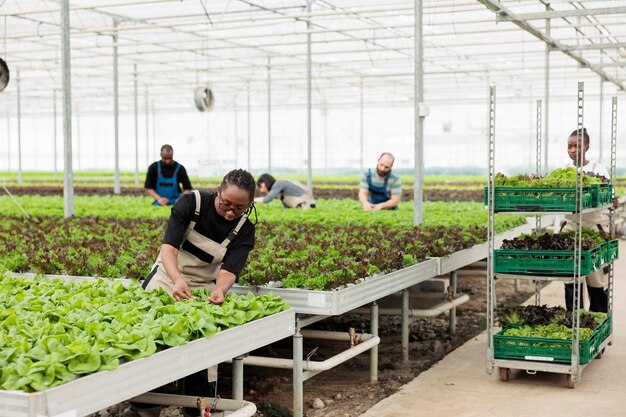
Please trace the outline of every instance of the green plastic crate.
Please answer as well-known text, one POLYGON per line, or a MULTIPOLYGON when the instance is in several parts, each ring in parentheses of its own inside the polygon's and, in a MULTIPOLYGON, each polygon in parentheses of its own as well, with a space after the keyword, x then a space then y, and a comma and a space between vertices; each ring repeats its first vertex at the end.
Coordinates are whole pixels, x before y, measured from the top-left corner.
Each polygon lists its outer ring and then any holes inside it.
MULTIPOLYGON (((537 275, 574 275, 574 251, 562 251, 554 250, 550 251, 536 250, 510 250, 498 249, 494 251, 494 272, 501 273, 537 275)), ((598 270, 606 263, 608 263, 608 252, 604 243, 590 250, 586 250, 581 251, 581 275, 587 275, 598 270)))
MULTIPOLYGON (((504 336, 504 331, 511 327, 506 327, 498 333, 494 335, 494 357, 497 359, 505 359, 563 363, 571 363, 571 340, 544 338, 539 338, 508 336, 504 336)), ((611 317, 607 316, 596 328, 591 338, 579 341, 579 346, 580 364, 587 364, 596 356, 602 343, 611 334, 611 317)))
MULTIPOLYGON (((576 212, 576 188, 537 188, 515 187, 495 187, 494 192, 494 212, 576 212)), ((583 209, 596 207, 596 195, 599 194, 594 187, 583 187, 582 205, 583 209)), ((488 187, 484 187, 484 204, 488 206, 488 187)))
POLYGON ((609 263, 613 261, 618 259, 619 253, 619 241, 617 240, 612 240, 605 243, 605 248, 607 253, 606 258, 607 263, 609 263))
POLYGON ((593 189, 594 199, 594 206, 597 207, 606 205, 612 203, 613 197, 613 193, 612 186, 609 182, 609 184, 596 184, 592 185, 593 189))

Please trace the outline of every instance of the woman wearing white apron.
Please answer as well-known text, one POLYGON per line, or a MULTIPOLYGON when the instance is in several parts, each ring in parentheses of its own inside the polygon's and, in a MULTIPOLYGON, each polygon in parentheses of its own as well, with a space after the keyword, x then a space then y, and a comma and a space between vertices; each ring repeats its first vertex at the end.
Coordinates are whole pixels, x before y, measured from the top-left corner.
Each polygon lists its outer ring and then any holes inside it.
MULTIPOLYGON (((586 276, 586 284, 590 302, 589 311, 608 312, 608 296, 605 290, 608 284, 608 269, 603 268, 586 276)), ((592 173, 600 175, 610 180, 610 175, 607 169, 600 163, 588 160, 586 156, 590 143, 590 138, 585 128, 581 132, 583 140, 582 159, 582 171, 586 173, 592 173)), ((588 227, 597 230, 609 232, 609 217, 604 208, 592 211, 582 214, 582 226, 588 227)), ((579 158, 577 150, 577 137, 579 133, 577 129, 570 134, 568 141, 568 154, 572 162, 569 166, 578 166, 579 162, 579 158)), ((576 230, 576 225, 577 215, 573 214, 567 214, 561 225, 561 230, 576 230)), ((567 310, 571 312, 573 305, 573 284, 565 284, 565 301, 567 310)), ((614 208, 620 207, 616 196, 613 201, 614 208)), ((579 306, 583 306, 583 294, 581 293, 579 298, 580 302, 579 306)))
MULTIPOLYGON (((172 208, 160 253, 152 270, 144 282, 143 287, 147 290, 163 288, 178 301, 192 298, 191 289, 208 288, 213 292, 208 301, 215 304, 222 304, 226 293, 236 281, 247 260, 248 254, 254 245, 255 233, 254 225, 248 220, 248 214, 252 208, 256 184, 250 172, 241 169, 228 172, 215 194, 196 190, 180 197, 172 208)), ((217 380, 217 366, 198 373, 185 378, 185 395, 212 396, 208 384, 217 380)), ((133 403, 131 410, 143 417, 157 417, 161 407, 133 403)))
POLYGON ((253 200, 258 204, 266 204, 278 197, 282 202, 284 208, 296 208, 307 209, 316 207, 312 191, 298 181, 282 180, 277 180, 270 174, 264 173, 258 178, 257 183, 258 188, 263 197, 258 197, 253 200))

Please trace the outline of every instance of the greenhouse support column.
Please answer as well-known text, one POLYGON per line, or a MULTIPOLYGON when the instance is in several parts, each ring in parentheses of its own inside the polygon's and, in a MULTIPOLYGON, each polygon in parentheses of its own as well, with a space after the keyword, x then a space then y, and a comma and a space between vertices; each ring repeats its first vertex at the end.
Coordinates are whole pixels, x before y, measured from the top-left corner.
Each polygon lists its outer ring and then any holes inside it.
POLYGON ((312 173, 312 99, 311 76, 311 65, 312 67, 311 56, 311 6, 312 0, 307 0, 307 79, 307 188, 312 192, 313 188, 312 173))
POLYGON ((21 183, 23 179, 22 165, 21 150, 21 86, 20 73, 18 69, 17 74, 17 116, 18 138, 18 183, 21 183))
POLYGON ((423 15, 422 4, 422 0, 415 0, 414 10, 415 16, 415 60, 414 65, 415 69, 414 92, 415 145, 414 170, 414 225, 416 226, 421 224, 423 220, 422 206, 423 192, 423 161, 424 119, 427 112, 423 102, 423 32, 422 21, 423 15))
POLYGON ((328 174, 328 130, 327 121, 328 123, 327 114, 327 106, 325 105, 323 109, 324 129, 324 171, 327 176, 328 174))
MULTIPOLYGON (((375 300, 371 305, 370 310, 370 333, 373 338, 378 337, 379 333, 379 306, 375 300)), ((376 383, 378 380, 378 343, 370 348, 370 383, 376 383)))
POLYGON ((54 135, 53 133, 54 145, 54 172, 55 178, 58 174, 57 157, 57 102, 56 89, 53 92, 53 129, 54 135))
MULTIPOLYGON (((152 146, 153 152, 157 153, 158 148, 157 147, 157 141, 156 120, 156 113, 155 104, 153 100, 151 104, 152 114, 152 146)), ((209 113, 207 111, 207 123, 209 119, 208 117, 209 113)), ((207 136, 209 135, 208 128, 207 126, 207 136)))
POLYGON ((63 101, 63 117, 64 139, 64 217, 68 218, 72 216, 74 212, 74 190, 73 179, 72 156, 71 96, 71 72, 70 49, 70 40, 69 27, 70 23, 69 12, 69 0, 62 0, 61 7, 62 56, 63 101))
POLYGON ((121 194, 119 160, 119 91, 118 68, 118 36, 117 31, 118 25, 118 21, 114 19, 113 24, 114 33, 113 36, 113 67, 114 89, 113 93, 114 99, 114 157, 115 161, 114 184, 114 194, 118 195, 121 194))
POLYGON ((235 102, 234 123, 234 127, 235 147, 235 167, 238 167, 238 116, 237 103, 235 102))
POLYGON ((303 337, 298 326, 293 337, 293 417, 303 417, 303 385, 304 381, 303 368, 303 337))
POLYGON ((151 159, 149 143, 149 100, 148 87, 146 84, 145 89, 145 125, 146 147, 146 167, 150 166, 150 159, 151 159))
POLYGON ((603 132, 602 128, 603 124, 603 101, 604 83, 604 79, 600 79, 600 92, 599 115, 599 127, 598 134, 599 156, 598 161, 602 164, 603 156, 603 132))
MULTIPOLYGON (((80 146, 80 118, 78 110, 77 110, 76 115, 76 123, 77 153, 76 151, 77 159, 77 172, 80 171, 81 167, 80 161, 81 157, 80 146)), ((77 109, 78 109, 80 107, 76 105, 77 109)))
POLYGON ((242 355, 232 359, 232 399, 238 401, 243 401, 243 393, 244 371, 244 358, 242 355))
POLYGON ((402 301, 401 316, 402 320, 401 327, 401 359, 403 363, 407 363, 409 359, 409 324, 410 296, 410 292, 408 288, 402 289, 402 301))
POLYGON ((271 150, 272 146, 271 123, 271 59, 268 55, 267 78, 267 99, 268 101, 267 106, 268 128, 268 172, 272 172, 272 154, 271 150))
POLYGON ((363 85, 363 77, 361 77, 360 84, 360 169, 362 173, 364 170, 364 105, 363 92, 364 88, 363 85))
MULTIPOLYGON (((548 161, 549 137, 549 115, 550 93, 549 83, 550 79, 550 52, 551 46, 547 42, 545 46, 544 79, 544 101, 545 99, 543 124, 544 130, 544 162, 542 168, 545 174, 549 169, 548 161)), ((549 18, 545 21, 546 29, 546 35, 550 37, 551 26, 551 22, 549 18)), ((548 4, 545 8, 549 10, 548 4)))
POLYGON ((135 138, 135 185, 139 185, 139 149, 138 142, 139 138, 138 123, 138 95, 137 72, 137 66, 138 65, 134 64, 134 116, 135 138))
MULTIPOLYGON (((457 271, 455 270, 450 272, 449 283, 451 290, 451 301, 453 301, 457 294, 457 271)), ((449 312, 449 332, 452 336, 456 331, 457 315, 457 308, 453 307, 449 312)))
POLYGON ((247 86, 247 163, 248 171, 252 171, 251 164, 251 127, 250 120, 251 122, 250 103, 250 84, 248 81, 247 86))
POLYGON ((10 119, 9 106, 7 102, 6 110, 7 120, 6 119, 7 131, 7 171, 10 172, 11 168, 11 160, 10 156, 11 152, 11 145, 10 140, 11 136, 10 119))

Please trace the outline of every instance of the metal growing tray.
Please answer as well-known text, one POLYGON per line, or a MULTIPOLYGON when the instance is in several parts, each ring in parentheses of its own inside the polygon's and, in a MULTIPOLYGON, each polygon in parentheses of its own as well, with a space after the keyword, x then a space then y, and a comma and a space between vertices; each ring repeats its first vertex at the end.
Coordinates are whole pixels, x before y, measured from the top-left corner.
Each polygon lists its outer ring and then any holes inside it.
POLYGON ((438 275, 439 259, 429 259, 418 264, 407 267, 387 274, 369 278, 362 282, 341 289, 324 291, 304 289, 261 287, 240 286, 236 285, 232 287, 231 291, 237 294, 246 294, 250 291, 256 295, 265 294, 272 292, 286 301, 295 309, 296 313, 320 315, 340 315, 356 308, 434 277, 438 275))
POLYGON ((111 371, 102 371, 79 378, 71 382, 41 392, 27 393, 20 391, 0 391, 0 417, 77 417, 89 414, 141 394, 175 380, 290 336, 294 335, 295 315, 294 308, 289 310, 220 332, 210 339, 199 339, 181 346, 167 349, 145 358, 125 363, 111 371))

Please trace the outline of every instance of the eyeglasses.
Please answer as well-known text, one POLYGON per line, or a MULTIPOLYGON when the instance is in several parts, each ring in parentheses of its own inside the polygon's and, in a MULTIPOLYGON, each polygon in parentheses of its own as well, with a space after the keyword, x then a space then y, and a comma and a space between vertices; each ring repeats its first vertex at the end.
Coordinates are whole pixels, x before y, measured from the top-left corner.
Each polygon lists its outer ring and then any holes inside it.
POLYGON ((232 211, 233 214, 238 216, 243 215, 245 211, 249 208, 249 205, 234 205, 229 201, 223 199, 220 191, 218 194, 219 201, 218 202, 219 208, 225 212, 232 211))

